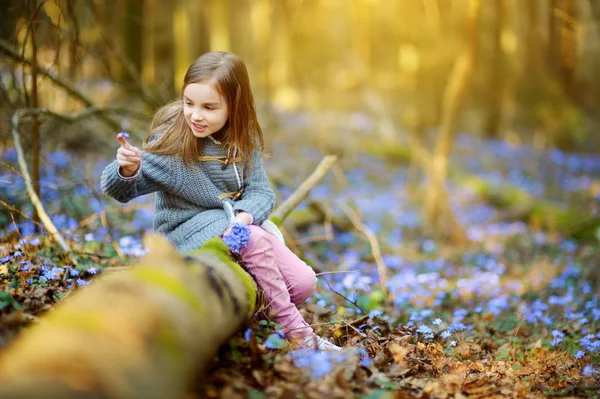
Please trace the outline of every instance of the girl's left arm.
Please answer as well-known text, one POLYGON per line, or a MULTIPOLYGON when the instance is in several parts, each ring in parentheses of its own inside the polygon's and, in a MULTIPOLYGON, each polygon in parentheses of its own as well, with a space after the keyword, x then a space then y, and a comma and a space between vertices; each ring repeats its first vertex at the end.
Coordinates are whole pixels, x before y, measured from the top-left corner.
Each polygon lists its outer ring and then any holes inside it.
POLYGON ((247 177, 243 194, 239 200, 234 202, 234 212, 246 212, 251 214, 254 219, 253 224, 260 225, 267 219, 273 210, 275 202, 275 197, 274 193, 270 187, 269 182, 262 163, 262 154, 259 148, 254 152, 252 169, 247 177))

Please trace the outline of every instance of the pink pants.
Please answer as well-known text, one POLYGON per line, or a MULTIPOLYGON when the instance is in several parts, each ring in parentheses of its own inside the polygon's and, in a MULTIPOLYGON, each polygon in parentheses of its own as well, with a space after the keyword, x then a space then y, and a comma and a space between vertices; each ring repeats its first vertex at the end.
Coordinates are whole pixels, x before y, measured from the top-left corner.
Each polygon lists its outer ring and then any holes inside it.
POLYGON ((283 243, 275 236, 257 226, 249 225, 251 232, 248 245, 240 251, 242 259, 248 269, 264 292, 269 308, 272 321, 277 322, 290 338, 302 337, 310 334, 314 331, 304 320, 297 307, 315 292, 317 280, 314 270, 300 259, 283 243))

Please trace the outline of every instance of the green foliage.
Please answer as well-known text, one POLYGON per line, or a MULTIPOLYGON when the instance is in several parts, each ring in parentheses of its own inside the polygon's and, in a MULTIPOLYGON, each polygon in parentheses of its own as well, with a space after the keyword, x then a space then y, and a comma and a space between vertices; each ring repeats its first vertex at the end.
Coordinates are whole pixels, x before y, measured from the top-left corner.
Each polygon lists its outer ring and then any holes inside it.
POLYGON ((9 292, 4 291, 0 291, 0 310, 4 309, 10 306, 16 310, 22 310, 22 308, 20 304, 14 299, 13 295, 9 292))
POLYGON ((369 312, 373 310, 381 309, 384 303, 385 299, 385 295, 379 287, 374 289, 369 294, 360 295, 357 301, 357 305, 366 312, 369 312))
POLYGON ((391 145, 388 143, 373 142, 369 142, 364 147, 365 151, 370 154, 381 157, 391 162, 398 164, 406 164, 410 163, 412 156, 411 148, 407 145, 399 145, 401 144, 391 145))

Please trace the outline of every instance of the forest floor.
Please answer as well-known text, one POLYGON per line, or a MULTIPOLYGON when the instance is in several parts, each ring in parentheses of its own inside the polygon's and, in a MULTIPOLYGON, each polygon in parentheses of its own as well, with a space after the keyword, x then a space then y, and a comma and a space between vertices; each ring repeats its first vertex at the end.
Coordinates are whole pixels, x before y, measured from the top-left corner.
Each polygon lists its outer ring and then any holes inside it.
MULTIPOLYGON (((600 383, 600 256, 597 239, 578 240, 514 219, 509 211, 481 197, 459 178, 469 173, 501 187, 509 184, 533 196, 592 215, 598 211, 600 158, 552 151, 543 153, 524 146, 513 146, 459 136, 452 164, 455 172, 449 185, 451 206, 472 241, 468 248, 451 248, 423 234, 419 189, 423 177, 408 165, 358 152, 347 159, 311 192, 310 199, 323 202, 334 215, 343 219, 348 206, 358 211, 364 225, 376 235, 383 257, 377 260, 365 235, 356 229, 344 230, 327 221, 291 231, 289 245, 321 274, 318 290, 301 309, 317 332, 344 348, 338 353, 290 350, 277 325, 257 319, 221 349, 208 377, 188 397, 259 398, 488 398, 599 397, 600 383), (376 262, 386 265, 389 295, 383 294, 376 262)), ((15 210, 3 213, 6 234, 0 239, 0 345, 7 346, 26 327, 75 290, 85 289, 95 277, 115 268, 134 265, 143 252, 141 234, 150 228, 152 212, 151 195, 122 207, 101 194, 96 179, 108 159, 93 164, 57 150, 46 154, 41 193, 47 210, 75 250, 71 258, 65 257, 47 235, 35 234, 32 225, 15 210)), ((266 164, 280 199, 287 197, 319 161, 322 154, 311 146, 298 150, 289 141, 280 140, 266 164)), ((3 151, 0 196, 6 205, 32 215, 12 150, 3 151)), ((303 202, 297 212, 309 210, 303 202)))

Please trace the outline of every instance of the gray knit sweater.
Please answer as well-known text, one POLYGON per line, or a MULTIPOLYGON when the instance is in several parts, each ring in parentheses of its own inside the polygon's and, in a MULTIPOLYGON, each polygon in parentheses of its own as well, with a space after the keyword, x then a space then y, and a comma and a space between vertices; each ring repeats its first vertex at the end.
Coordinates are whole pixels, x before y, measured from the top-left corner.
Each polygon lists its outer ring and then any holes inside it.
MULTIPOLYGON (((224 168, 220 161, 200 161, 192 166, 186 168, 180 155, 158 155, 142 151, 141 169, 133 176, 129 178, 122 177, 118 172, 119 166, 115 160, 104 169, 101 179, 101 187, 103 192, 120 202, 125 203, 141 195, 156 192, 153 226, 155 231, 165 234, 181 253, 189 252, 201 247, 207 239, 222 234, 229 224, 229 219, 222 203, 228 201, 236 212, 245 211, 253 216, 255 225, 260 225, 268 218, 274 207, 275 197, 270 187, 263 166, 261 152, 257 150, 253 155, 253 168, 242 176, 239 163, 233 162, 224 168), (242 183, 244 188, 242 196, 235 201, 229 198, 220 201, 219 195, 238 190, 238 182, 242 183)), ((210 140, 205 140, 202 156, 226 156, 227 152, 225 147, 210 140)))

